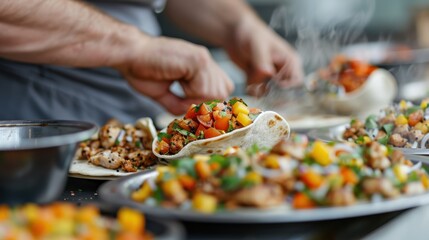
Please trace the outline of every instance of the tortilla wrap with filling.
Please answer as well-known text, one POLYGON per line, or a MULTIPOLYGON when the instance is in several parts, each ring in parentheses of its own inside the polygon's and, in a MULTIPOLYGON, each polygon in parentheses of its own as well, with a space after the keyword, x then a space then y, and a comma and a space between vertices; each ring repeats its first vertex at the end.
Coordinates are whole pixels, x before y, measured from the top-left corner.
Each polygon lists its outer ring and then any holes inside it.
MULTIPOLYGON (((221 154, 227 147, 236 146, 245 148, 249 148, 255 144, 259 147, 265 148, 270 148, 276 144, 280 139, 285 137, 288 138, 290 134, 290 128, 288 123, 282 116, 275 112, 271 111, 264 111, 254 121, 253 123, 247 126, 213 138, 198 140, 189 143, 182 148, 177 154, 171 155, 161 155, 156 151, 158 144, 158 139, 154 138, 152 149, 153 153, 158 157, 167 160, 171 160, 193 155, 196 154, 210 154, 217 153, 221 154)), ((160 132, 166 132, 167 128, 165 128, 160 132)))

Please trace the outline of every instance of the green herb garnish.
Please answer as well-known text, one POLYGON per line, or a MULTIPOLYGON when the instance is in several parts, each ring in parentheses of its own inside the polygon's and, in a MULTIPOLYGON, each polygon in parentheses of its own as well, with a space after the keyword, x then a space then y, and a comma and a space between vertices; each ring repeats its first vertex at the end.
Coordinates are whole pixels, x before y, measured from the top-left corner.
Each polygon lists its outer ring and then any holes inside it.
MULTIPOLYGON (((164 132, 159 132, 157 135, 158 141, 160 142, 163 138, 170 139, 171 137, 171 135, 164 132)), ((137 142, 136 143, 137 145, 137 142)), ((140 143, 141 145, 141 142, 140 143)))
POLYGON ((368 129, 376 129, 378 127, 376 119, 376 116, 375 115, 371 115, 368 117, 367 118, 365 122, 365 128, 368 129))
POLYGON ((240 187, 241 183, 241 179, 236 176, 226 176, 222 178, 221 179, 221 186, 223 190, 227 191, 231 191, 236 189, 240 187))
POLYGON ((394 124, 391 123, 383 125, 383 127, 382 127, 386 133, 387 135, 391 135, 392 132, 394 128, 394 124))

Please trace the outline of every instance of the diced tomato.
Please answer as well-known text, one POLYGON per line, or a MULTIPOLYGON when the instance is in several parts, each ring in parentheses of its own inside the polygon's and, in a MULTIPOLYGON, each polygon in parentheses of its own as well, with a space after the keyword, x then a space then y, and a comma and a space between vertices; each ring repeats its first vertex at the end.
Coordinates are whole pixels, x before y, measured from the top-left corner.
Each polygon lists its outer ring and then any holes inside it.
POLYGON ((229 122, 230 118, 226 117, 222 117, 218 119, 214 122, 214 127, 219 130, 222 130, 226 132, 228 130, 229 126, 229 122))
POLYGON ((224 111, 214 111, 213 113, 213 117, 214 121, 218 121, 217 120, 222 118, 226 118, 230 119, 232 117, 232 113, 228 113, 224 111))
POLYGON ((209 107, 204 103, 202 103, 200 107, 198 113, 197 111, 198 115, 202 115, 209 114, 211 112, 209 107))
POLYGON ((195 134, 197 137, 200 136, 201 132, 203 132, 203 134, 206 129, 202 124, 200 124, 197 129, 195 134))
POLYGON ((299 192, 295 194, 292 204, 294 208, 299 209, 306 209, 313 208, 315 207, 315 203, 306 195, 303 193, 299 192))
POLYGON ((305 185, 311 189, 316 189, 320 187, 323 183, 324 181, 323 177, 319 174, 312 171, 307 171, 309 172, 306 172, 301 175, 301 179, 304 183, 305 185))
POLYGON ((195 179, 188 175, 180 175, 178 178, 179 181, 183 187, 187 190, 193 190, 196 184, 196 183, 195 179))
POLYGON ((221 166, 218 162, 212 162, 211 164, 210 162, 210 167, 211 171, 216 172, 220 170, 221 166))
POLYGON ((340 171, 341 177, 342 175, 343 180, 345 183, 354 185, 358 183, 359 180, 358 179, 357 175, 350 169, 346 167, 341 167, 340 171))
POLYGON ((204 135, 206 139, 216 137, 221 135, 221 132, 218 130, 212 127, 208 128, 208 129, 204 131, 204 135))
POLYGON ((196 118, 197 114, 196 109, 196 105, 194 104, 192 104, 185 115, 185 118, 188 119, 192 119, 196 118))
POLYGON ((216 111, 213 111, 212 115, 214 120, 215 121, 221 118, 220 111, 218 110, 214 110, 216 111))
POLYGON ((198 122, 203 125, 203 126, 207 128, 212 127, 213 121, 213 120, 210 113, 207 114, 199 115, 197 117, 198 122))
POLYGON ((213 111, 221 111, 226 107, 224 103, 222 102, 218 103, 217 104, 214 108, 213 106, 213 111))

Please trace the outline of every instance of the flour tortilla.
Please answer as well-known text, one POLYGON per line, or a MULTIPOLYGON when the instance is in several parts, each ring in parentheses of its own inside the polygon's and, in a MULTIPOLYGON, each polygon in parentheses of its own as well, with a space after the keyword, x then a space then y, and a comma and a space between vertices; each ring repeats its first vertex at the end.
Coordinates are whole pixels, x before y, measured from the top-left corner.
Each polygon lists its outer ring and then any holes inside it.
MULTIPOLYGON (((195 141, 188 144, 179 152, 173 155, 162 155, 156 152, 158 142, 156 138, 154 139, 152 149, 155 155, 160 158, 167 160, 171 160, 193 155, 194 154, 205 154, 222 153, 227 147, 234 146, 245 148, 249 148, 255 144, 261 147, 265 147, 272 148, 280 139, 285 137, 288 138, 290 134, 290 129, 289 125, 285 119, 277 113, 272 111, 264 111, 255 119, 253 123, 245 127, 213 138, 195 141)), ((166 132, 166 128, 161 131, 162 132, 166 132)))
MULTIPOLYGON (((85 176, 96 177, 100 177, 100 179, 104 177, 117 177, 126 176, 135 172, 125 172, 119 169, 119 171, 111 169, 109 169, 99 166, 94 165, 90 163, 86 160, 79 160, 75 158, 72 162, 69 170, 69 174, 76 177, 82 176, 83 179, 85 176)), ((137 128, 143 129, 148 131, 152 137, 152 139, 156 139, 157 134, 156 129, 151 118, 142 118, 137 120, 135 124, 137 128)), ((143 171, 141 169, 136 172, 143 171)))

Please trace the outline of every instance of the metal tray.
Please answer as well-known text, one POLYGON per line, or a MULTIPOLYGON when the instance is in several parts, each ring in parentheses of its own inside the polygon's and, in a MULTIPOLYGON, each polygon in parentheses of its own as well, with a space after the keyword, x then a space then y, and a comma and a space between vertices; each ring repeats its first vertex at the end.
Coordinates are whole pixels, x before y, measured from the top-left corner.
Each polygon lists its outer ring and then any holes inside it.
MULTIPOLYGON (((105 203, 114 207, 121 206, 128 206, 139 210, 150 216, 164 217, 196 222, 225 223, 235 223, 239 224, 250 223, 281 223, 306 222, 348 218, 378 214, 402 210, 426 204, 429 204, 429 192, 420 195, 403 197, 391 200, 386 200, 379 202, 364 202, 354 205, 346 207, 326 207, 307 210, 295 210, 285 205, 284 206, 268 209, 260 209, 242 208, 232 211, 225 211, 212 214, 203 214, 190 210, 166 208, 159 206, 151 206, 136 202, 130 199, 131 192, 139 187, 147 178, 153 178, 157 176, 157 172, 153 170, 143 172, 105 183, 100 187, 98 191, 101 198, 105 203)), ((421 161, 423 165, 429 166, 429 158, 421 156, 409 155, 408 158, 414 161, 421 161)))
MULTIPOLYGON (((342 135, 347 127, 349 126, 347 123, 346 125, 342 125, 330 128, 327 128, 315 129, 309 132, 308 131, 308 136, 313 139, 317 139, 328 142, 334 141, 336 142, 347 141, 342 138, 342 135)), ((394 149, 396 149, 401 151, 405 154, 418 155, 429 155, 429 149, 415 148, 399 148, 395 147, 394 149)))

